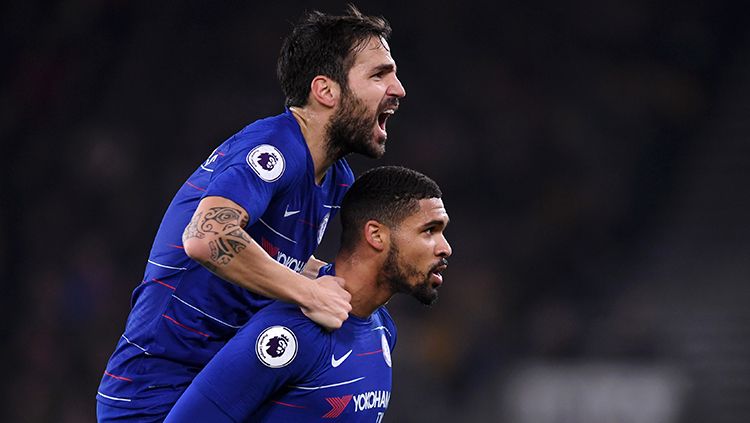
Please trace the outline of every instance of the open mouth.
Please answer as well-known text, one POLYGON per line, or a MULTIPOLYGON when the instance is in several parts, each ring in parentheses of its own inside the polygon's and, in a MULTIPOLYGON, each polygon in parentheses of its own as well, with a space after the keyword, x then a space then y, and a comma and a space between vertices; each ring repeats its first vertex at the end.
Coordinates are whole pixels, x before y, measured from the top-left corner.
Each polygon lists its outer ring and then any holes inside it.
POLYGON ((394 114, 396 110, 390 109, 384 111, 379 114, 377 119, 379 128, 384 132, 386 132, 386 122, 390 116, 394 114))
POLYGON ((432 283, 433 288, 436 288, 442 284, 443 280, 442 272, 447 268, 447 264, 441 264, 437 266, 431 271, 431 275, 433 280, 433 285, 432 283))

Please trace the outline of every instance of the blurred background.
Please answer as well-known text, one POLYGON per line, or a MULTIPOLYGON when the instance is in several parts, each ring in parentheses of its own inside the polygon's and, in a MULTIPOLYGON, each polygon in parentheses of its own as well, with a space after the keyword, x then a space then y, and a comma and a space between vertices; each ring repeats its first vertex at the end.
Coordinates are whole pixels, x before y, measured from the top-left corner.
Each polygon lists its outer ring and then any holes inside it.
MULTIPOLYGON (((356 173, 379 164, 402 164, 429 174, 441 184, 452 221, 447 234, 455 250, 439 302, 429 311, 410 298, 396 298, 389 305, 400 331, 394 358, 394 386, 386 422, 627 423, 747 422, 750 415, 750 80, 750 20, 739 2, 553 1, 536 2, 358 1, 364 13, 386 16, 394 28, 391 48, 408 95, 389 127, 388 154, 380 161, 350 157, 356 173)), ((75 0, 63 2, 4 2, 0 9, 2 43, 0 135, 6 160, 0 220, 2 422, 93 422, 96 388, 107 360, 125 324, 131 290, 139 283, 155 231, 174 192, 215 146, 251 121, 283 111, 283 99, 275 78, 275 63, 281 40, 305 9, 343 12, 343 1, 219 1, 146 2, 75 0)), ((330 260, 339 235, 334 224, 317 255, 330 260)))

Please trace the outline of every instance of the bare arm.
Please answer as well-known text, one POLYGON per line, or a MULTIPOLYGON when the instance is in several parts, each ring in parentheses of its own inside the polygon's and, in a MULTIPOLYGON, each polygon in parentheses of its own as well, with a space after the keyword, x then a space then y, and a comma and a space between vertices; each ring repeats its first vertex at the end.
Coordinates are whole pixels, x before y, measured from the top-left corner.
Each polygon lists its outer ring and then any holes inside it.
POLYGON ((298 304, 306 315, 322 326, 331 329, 340 327, 351 309, 349 293, 343 289, 343 279, 331 276, 325 276, 312 281, 280 264, 266 253, 243 229, 248 220, 248 214, 243 208, 231 200, 221 197, 205 197, 200 203, 183 234, 183 243, 186 254, 223 279, 264 296, 298 304))

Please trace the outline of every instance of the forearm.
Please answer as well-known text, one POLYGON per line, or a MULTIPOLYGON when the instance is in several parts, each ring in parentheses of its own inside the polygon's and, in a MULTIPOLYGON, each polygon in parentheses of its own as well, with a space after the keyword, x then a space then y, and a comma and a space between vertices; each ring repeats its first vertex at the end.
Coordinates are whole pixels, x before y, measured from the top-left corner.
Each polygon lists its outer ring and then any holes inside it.
POLYGON ((298 304, 306 315, 315 322, 329 329, 337 329, 349 315, 351 295, 343 288, 344 281, 334 276, 324 276, 313 282, 279 263, 266 253, 244 230, 249 218, 245 210, 230 200, 220 197, 205 197, 199 204, 190 222, 183 233, 183 244, 185 253, 223 279, 264 296, 298 304))
POLYGON ((208 269, 221 278, 258 294, 268 297, 298 304, 302 304, 309 289, 310 280, 279 263, 271 257, 253 240, 248 237, 246 247, 237 253, 226 263, 218 262, 211 257, 201 262, 208 269))
POLYGON ((246 219, 241 209, 232 207, 211 207, 211 202, 197 212, 183 234, 183 244, 187 254, 219 277, 251 291, 267 297, 302 304, 307 296, 310 288, 309 280, 277 262, 271 257, 242 229, 246 219))

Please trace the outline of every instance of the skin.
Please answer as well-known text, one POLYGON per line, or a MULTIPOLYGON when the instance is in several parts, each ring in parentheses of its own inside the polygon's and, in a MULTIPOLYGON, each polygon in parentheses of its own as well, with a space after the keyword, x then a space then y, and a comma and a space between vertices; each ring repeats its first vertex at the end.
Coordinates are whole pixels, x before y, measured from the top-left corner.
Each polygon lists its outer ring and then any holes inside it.
MULTIPOLYGON (((188 256, 197 261, 221 278, 264 296, 298 304, 308 317, 325 328, 338 329, 351 311, 351 295, 343 287, 343 277, 324 276, 313 282, 275 261, 243 229, 250 218, 245 210, 229 199, 213 196, 202 199, 183 235, 183 245, 188 256)), ((361 102, 362 120, 371 122, 371 137, 365 137, 365 142, 377 153, 384 150, 386 134, 384 123, 378 123, 378 116, 386 110, 396 111, 398 99, 405 96, 405 90, 396 76, 396 65, 384 40, 373 36, 356 56, 348 77, 349 90, 345 90, 328 77, 320 75, 313 78, 308 103, 303 107, 292 107, 291 111, 300 126, 314 163, 316 181, 319 185, 333 163, 349 151, 330 148, 328 129, 332 118, 352 99, 361 102)), ((304 269, 304 274, 316 274, 321 261, 310 260, 311 267, 304 269)))
MULTIPOLYGON (((378 158, 384 152, 387 131, 378 124, 378 115, 387 109, 395 111, 398 107, 398 100, 406 95, 405 89, 396 74, 396 64, 391 55, 387 42, 379 38, 372 37, 357 55, 348 75, 348 94, 355 97, 363 107, 362 112, 370 124, 372 138, 368 140, 369 150, 379 152, 378 158)), ((292 107, 290 109, 300 125, 303 134, 308 144, 314 162, 317 182, 321 182, 328 168, 337 160, 350 151, 331 150, 328 137, 329 123, 338 111, 342 104, 346 105, 346 92, 333 79, 320 75, 315 77, 311 83, 310 101, 304 108, 292 107)))
POLYGON ((352 314, 359 317, 367 317, 376 309, 387 302, 395 293, 409 293, 424 303, 432 303, 437 297, 438 290, 443 281, 442 276, 433 272, 442 272, 447 266, 447 259, 453 252, 444 234, 449 218, 441 199, 437 198, 419 200, 419 210, 402 221, 395 229, 373 220, 367 222, 362 229, 362 240, 352 252, 340 251, 336 258, 336 272, 346 280, 345 289, 351 293, 352 314))
POLYGON ((395 112, 398 108, 400 99, 406 95, 405 89, 398 78, 396 64, 391 55, 388 43, 384 39, 372 38, 358 55, 349 73, 348 80, 349 89, 356 95, 370 120, 372 134, 369 140, 368 150, 372 152, 371 157, 381 157, 385 151, 385 145, 387 134, 385 122, 379 123, 378 116, 385 112, 386 120, 391 110, 395 112))
POLYGON ((266 253, 243 229, 250 217, 243 208, 230 200, 222 197, 210 196, 202 200, 183 234, 183 244, 186 254, 223 279, 262 295, 297 303, 312 320, 321 321, 324 326, 334 328, 339 327, 348 316, 350 295, 342 289, 343 279, 336 277, 322 278, 313 284, 303 276, 280 264, 266 253))

